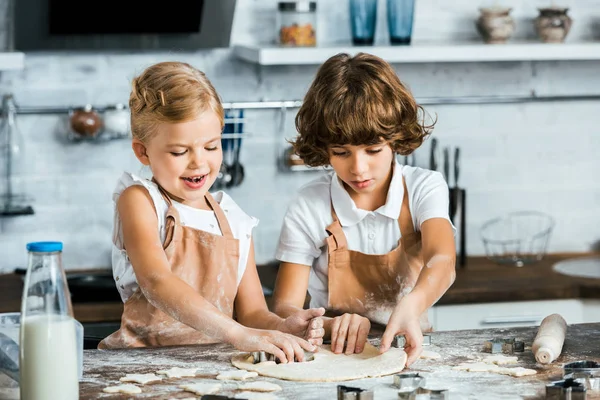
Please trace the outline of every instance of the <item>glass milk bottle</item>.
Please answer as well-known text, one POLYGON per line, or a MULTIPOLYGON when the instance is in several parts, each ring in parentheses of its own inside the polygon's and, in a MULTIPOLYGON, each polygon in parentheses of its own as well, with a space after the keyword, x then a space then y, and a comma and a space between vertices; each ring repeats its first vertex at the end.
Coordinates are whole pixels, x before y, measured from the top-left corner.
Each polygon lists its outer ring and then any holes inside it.
POLYGON ((22 301, 20 336, 20 400, 71 400, 79 398, 78 366, 76 334, 76 327, 66 278, 61 259, 62 249, 62 242, 36 242, 27 244, 29 262, 25 279, 22 301))

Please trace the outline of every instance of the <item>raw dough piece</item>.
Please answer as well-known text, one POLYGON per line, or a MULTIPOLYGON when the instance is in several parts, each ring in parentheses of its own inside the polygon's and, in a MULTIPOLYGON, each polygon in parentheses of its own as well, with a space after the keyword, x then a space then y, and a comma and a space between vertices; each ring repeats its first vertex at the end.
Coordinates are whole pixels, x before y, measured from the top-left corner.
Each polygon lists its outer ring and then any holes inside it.
POLYGON ((275 400, 278 398, 273 395, 269 393, 244 392, 236 393, 234 398, 238 399, 255 400, 275 400))
POLYGON ((142 392, 141 388, 135 385, 131 384, 122 384, 124 385, 110 386, 103 389, 103 392, 108 393, 120 393, 133 394, 137 394, 142 392))
POLYGON ((253 378, 258 376, 258 372, 250 372, 246 370, 236 370, 234 371, 227 371, 219 374, 216 378, 216 379, 221 380, 238 380, 240 381, 245 380, 248 378, 253 378))
POLYGON ((157 375, 158 374, 166 375, 169 379, 170 378, 192 377, 196 376, 197 368, 190 368, 186 369, 186 368, 173 367, 167 370, 161 370, 157 371, 157 375))
POLYGON ((483 362, 492 364, 501 365, 518 364, 518 358, 515 356, 493 355, 492 356, 488 356, 484 358, 483 362))
POLYGON ((278 391, 282 390, 282 387, 276 384, 270 382, 264 381, 256 381, 252 382, 248 382, 243 384, 238 387, 239 390, 251 391, 262 392, 271 392, 278 391))
POLYGON ((536 370, 520 367, 508 368, 504 367, 497 371, 497 372, 501 374, 508 375, 516 377, 518 377, 537 374, 536 370))
POLYGON ((185 384, 178 386, 180 388, 198 395, 213 394, 217 392, 221 389, 221 384, 217 383, 198 383, 194 384, 185 384))
POLYGON ((144 384, 155 381, 161 381, 163 377, 160 377, 152 373, 148 373, 146 374, 128 374, 124 377, 120 378, 121 383, 122 382, 133 382, 137 383, 144 384))
POLYGON ((314 356, 314 361, 277 364, 273 361, 269 361, 253 364, 253 357, 246 352, 232 357, 232 364, 238 368, 257 372, 261 375, 285 380, 311 382, 334 382, 389 375, 400 372, 404 369, 407 357, 403 349, 391 347, 387 352, 380 354, 378 349, 367 342, 362 353, 349 355, 331 353, 329 345, 322 346, 314 356))
POLYGON ((420 359, 440 359, 441 357, 442 356, 438 353, 433 351, 426 350, 423 350, 420 356, 420 359))

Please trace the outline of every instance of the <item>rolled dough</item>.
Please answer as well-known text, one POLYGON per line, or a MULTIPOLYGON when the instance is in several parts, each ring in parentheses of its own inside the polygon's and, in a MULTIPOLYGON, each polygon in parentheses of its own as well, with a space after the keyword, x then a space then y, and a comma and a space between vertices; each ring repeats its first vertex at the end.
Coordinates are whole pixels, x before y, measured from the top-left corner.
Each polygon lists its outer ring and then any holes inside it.
POLYGON ((254 371, 263 376, 293 381, 316 382, 334 382, 389 375, 402 371, 406 365, 407 356, 403 349, 397 348, 392 348, 383 354, 379 354, 379 350, 371 344, 367 343, 362 353, 349 355, 341 354, 335 354, 330 351, 330 345, 323 345, 314 356, 314 361, 277 364, 273 361, 267 361, 253 365, 253 356, 249 353, 238 354, 231 359, 233 365, 240 369, 254 371))
POLYGON ((213 394, 217 392, 221 389, 221 384, 217 383, 197 383, 195 384, 183 384, 178 387, 184 390, 199 395, 213 394))
POLYGON ((118 393, 133 394, 137 394, 142 392, 141 388, 135 385, 131 384, 122 384, 124 385, 110 386, 103 389, 103 392, 108 393, 118 393))
POLYGON ((264 381, 254 381, 252 382, 248 382, 238 386, 238 390, 250 391, 263 392, 271 392, 278 391, 282 390, 282 387, 276 384, 270 382, 264 381))
POLYGON ((169 378, 192 377, 196 376, 197 368, 185 368, 173 367, 167 370, 160 370, 155 373, 165 375, 169 378))
POLYGON ((151 382, 157 381, 161 381, 162 379, 163 378, 152 373, 148 373, 146 374, 126 374, 126 376, 121 378, 120 379, 121 382, 133 382, 141 384, 145 384, 151 382))

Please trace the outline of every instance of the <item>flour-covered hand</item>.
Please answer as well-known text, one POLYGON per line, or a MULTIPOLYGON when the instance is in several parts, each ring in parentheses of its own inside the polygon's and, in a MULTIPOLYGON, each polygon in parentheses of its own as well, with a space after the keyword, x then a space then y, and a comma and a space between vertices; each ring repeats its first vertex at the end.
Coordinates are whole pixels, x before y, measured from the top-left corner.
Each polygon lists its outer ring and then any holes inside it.
POLYGON ((318 348, 307 341, 294 335, 275 330, 265 330, 248 328, 244 328, 231 335, 230 343, 239 350, 250 352, 259 351, 263 351, 269 354, 273 354, 281 363, 285 363, 297 361, 304 361, 304 351, 315 352, 318 348))
POLYGON ((407 307, 407 304, 401 301, 396 306, 389 320, 381 340, 380 349, 380 353, 386 352, 390 347, 393 340, 396 335, 404 335, 406 340, 405 349, 408 356, 407 367, 417 360, 422 351, 423 337, 420 324, 420 315, 411 307, 407 307))
POLYGON ((343 352, 346 354, 360 353, 363 351, 371 326, 369 319, 357 314, 346 313, 333 319, 331 323, 331 346, 332 352, 339 354, 343 352))
POLYGON ((311 343, 317 346, 322 344, 324 333, 322 316, 325 312, 325 308, 312 308, 310 309, 302 310, 295 313, 284 319, 280 329, 283 332, 289 333, 307 340, 311 343))

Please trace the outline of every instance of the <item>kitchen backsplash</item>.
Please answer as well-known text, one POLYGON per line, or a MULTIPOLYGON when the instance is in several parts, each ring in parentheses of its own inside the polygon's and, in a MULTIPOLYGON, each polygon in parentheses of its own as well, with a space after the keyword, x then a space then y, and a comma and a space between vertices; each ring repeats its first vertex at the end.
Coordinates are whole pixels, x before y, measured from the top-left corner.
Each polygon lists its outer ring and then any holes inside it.
MULTIPOLYGON (((468 189, 468 252, 472 255, 485 253, 477 230, 485 220, 511 210, 535 209, 550 213, 557 221, 548 251, 589 251, 600 238, 600 180, 596 179, 600 170, 600 115, 597 101, 568 101, 544 103, 427 106, 427 111, 439 119, 434 133, 441 146, 460 146, 462 151, 461 184, 468 189)), ((17 124, 26 141, 25 168, 18 176, 26 187, 36 214, 32 216, 0 219, 0 272, 26 263, 25 243, 35 240, 60 240, 65 243, 64 264, 68 269, 109 267, 113 217, 112 191, 123 169, 146 175, 134 158, 128 140, 96 144, 65 142, 61 116, 19 115, 17 124)), ((236 60, 227 48, 190 53, 171 52, 138 54, 44 53, 26 54, 26 70, 1 73, 0 93, 13 92, 20 106, 79 106, 87 103, 100 105, 127 102, 131 78, 152 62, 175 59, 189 62, 205 71, 225 101, 282 100, 301 100, 316 71, 317 66, 258 67, 236 60)), ((570 95, 600 93, 599 62, 508 62, 504 63, 420 64, 396 65, 399 76, 409 85, 417 97, 492 95, 570 95)), ((255 232, 256 262, 263 263, 272 260, 283 215, 296 189, 319 173, 285 173, 278 171, 276 158, 285 145, 284 138, 293 136, 295 110, 288 110, 284 133, 277 130, 278 111, 247 111, 246 135, 240 156, 247 173, 242 185, 228 191, 247 212, 261 220, 255 232)), ((414 42, 430 40, 478 39, 474 24, 478 4, 470 0, 453 1, 419 0, 416 12, 414 42)), ((274 26, 274 0, 239 0, 231 43, 272 41, 275 35, 264 26, 274 26)), ((345 2, 320 0, 319 42, 349 41, 350 34, 347 20, 345 2)), ((574 24, 567 41, 600 40, 600 27, 582 22, 600 19, 600 0, 564 1, 560 3, 571 7, 574 24)), ((535 7, 551 2, 503 1, 502 5, 512 5, 517 22, 517 38, 535 34, 526 25, 537 13, 535 7)), ((416 154, 416 165, 427 168, 429 141, 416 154)), ((380 14, 377 43, 385 44, 385 18, 380 14)))

